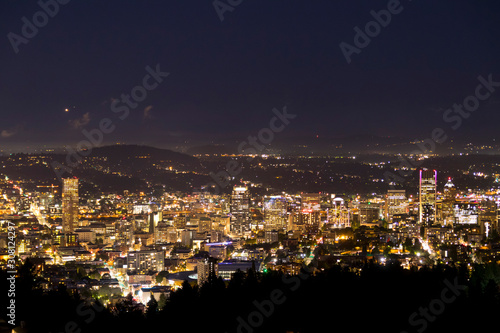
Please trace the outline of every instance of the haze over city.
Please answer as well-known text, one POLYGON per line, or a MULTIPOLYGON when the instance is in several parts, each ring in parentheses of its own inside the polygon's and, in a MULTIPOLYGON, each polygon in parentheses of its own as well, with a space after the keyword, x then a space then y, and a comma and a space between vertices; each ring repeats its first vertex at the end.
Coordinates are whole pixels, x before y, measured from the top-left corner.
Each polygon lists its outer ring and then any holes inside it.
MULTIPOLYGON (((240 140, 265 126, 272 109, 286 106, 300 117, 279 139, 293 139, 293 144, 316 136, 330 138, 366 135, 424 139, 434 127, 450 127, 443 120, 443 112, 474 92, 479 74, 486 77, 491 73, 498 83, 498 6, 497 2, 443 1, 433 3, 422 1, 402 1, 389 23, 358 53, 353 53, 349 64, 338 44, 344 42, 354 46, 355 26, 363 28, 373 18, 370 12, 387 8, 387 2, 324 2, 312 4, 301 1, 271 4, 264 1, 243 2, 232 11, 225 10, 222 23, 211 1, 198 4, 151 1, 146 3, 90 0, 65 4, 25 43, 6 40, 1 44, 2 86, 1 109, 6 118, 2 125, 2 148, 12 146, 19 150, 29 147, 71 145, 81 140, 81 129, 97 127, 101 118, 108 117, 119 123, 115 131, 106 136, 105 143, 124 143, 145 144, 166 148, 240 140), (141 83, 147 67, 157 65, 170 75, 141 101, 126 120, 120 121, 109 105, 141 83)), ((496 138, 495 124, 498 120, 498 96, 494 95, 479 108, 453 136, 480 138, 496 138)), ((2 31, 22 37, 23 16, 30 20, 41 8, 36 2, 1 1, 2 31)))

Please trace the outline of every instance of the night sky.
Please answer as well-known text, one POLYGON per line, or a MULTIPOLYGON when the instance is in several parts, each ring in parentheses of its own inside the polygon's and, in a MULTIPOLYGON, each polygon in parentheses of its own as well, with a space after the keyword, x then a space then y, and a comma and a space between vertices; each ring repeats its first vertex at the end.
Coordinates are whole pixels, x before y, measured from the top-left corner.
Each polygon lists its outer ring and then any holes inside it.
MULTIPOLYGON (((361 135, 426 137, 434 127, 451 128, 442 120, 443 111, 474 93, 479 74, 500 81, 500 2, 469 0, 401 0, 401 13, 392 15, 391 22, 358 54, 352 54, 352 62, 348 64, 339 46, 342 41, 353 45, 355 25, 364 30, 364 25, 373 19, 369 11, 386 9, 389 1, 284 1, 244 0, 231 11, 226 11, 222 22, 211 1, 89 0, 73 0, 66 4, 25 44, 19 44, 17 54, 8 37, 9 32, 22 36, 23 16, 33 23, 33 15, 41 9, 36 1, 2 0, 0 4, 0 113, 0 148, 73 145, 83 139, 82 130, 97 128, 101 119, 110 118, 117 129, 104 136, 104 143, 121 142, 173 147, 181 143, 196 144, 242 139, 268 125, 274 108, 286 107, 297 116, 281 134, 281 138, 338 137, 361 135), (142 83, 148 65, 154 69, 158 63, 161 71, 171 73, 122 120, 111 109, 111 102, 142 83)), ((457 136, 496 136, 500 115, 500 88, 453 133, 457 136)))

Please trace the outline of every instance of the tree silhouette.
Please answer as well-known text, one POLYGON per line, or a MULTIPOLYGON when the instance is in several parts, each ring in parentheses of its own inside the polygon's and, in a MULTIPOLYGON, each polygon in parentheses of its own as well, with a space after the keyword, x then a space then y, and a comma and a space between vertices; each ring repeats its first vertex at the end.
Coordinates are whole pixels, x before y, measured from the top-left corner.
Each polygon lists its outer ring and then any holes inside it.
POLYGON ((155 298, 153 293, 151 293, 151 297, 149 301, 147 303, 146 317, 150 318, 154 316, 155 315, 157 311, 159 306, 158 303, 155 298))
MULTIPOLYGON (((133 300, 131 293, 116 305, 116 311, 96 310, 90 321, 86 322, 91 316, 80 317, 76 310, 83 303, 78 295, 63 287, 53 291, 41 291, 33 279, 33 269, 28 266, 20 270, 24 276, 18 278, 27 289, 16 294, 16 305, 27 307, 20 318, 26 321, 28 332, 44 333, 49 332, 64 332, 66 323, 73 321, 79 326, 73 331, 90 332, 109 332, 160 331, 168 324, 171 330, 182 329, 186 331, 207 331, 207 322, 214 327, 213 331, 238 332, 238 317, 247 320, 249 315, 260 309, 270 309, 271 295, 280 294, 284 302, 274 304, 272 314, 263 316, 264 320, 253 332, 315 332, 320 330, 329 322, 356 322, 356 332, 375 331, 381 328, 387 331, 415 331, 408 325, 408 317, 422 306, 427 306, 431 300, 438 298, 448 286, 444 281, 466 285, 467 289, 460 293, 453 302, 446 304, 446 311, 434 321, 429 323, 426 333, 448 331, 462 331, 473 326, 477 330, 495 323, 500 306, 498 283, 500 269, 497 264, 474 265, 469 272, 467 265, 454 266, 442 265, 425 266, 421 268, 403 269, 396 255, 389 255, 386 266, 379 265, 372 260, 350 266, 331 264, 331 268, 310 273, 303 271, 301 276, 292 276, 276 271, 260 274, 251 269, 247 272, 237 271, 227 285, 220 277, 210 276, 207 282, 200 287, 185 281, 177 291, 172 291, 169 300, 162 294, 157 301, 153 295, 145 308, 133 300), (377 306, 363 313, 362 322, 358 311, 352 311, 362 304, 369 304, 377 299, 377 306), (336 300, 321 306, 310 306, 331 299, 336 300), (214 320, 222 315, 225 320, 214 320), (313 318, 324 318, 324 320, 309 320, 313 318)), ((82 309, 91 310, 93 301, 88 300, 82 309)))
POLYGON ((158 284, 163 282, 163 281, 169 274, 169 272, 167 271, 163 271, 158 273, 155 279, 158 284))
POLYGON ((158 302, 158 310, 160 310, 160 311, 164 309, 167 303, 167 299, 165 295, 166 294, 161 293, 158 302))
POLYGON ((133 296, 130 292, 124 299, 117 303, 116 308, 119 314, 120 312, 121 314, 133 311, 135 303, 134 299, 133 301, 133 296))

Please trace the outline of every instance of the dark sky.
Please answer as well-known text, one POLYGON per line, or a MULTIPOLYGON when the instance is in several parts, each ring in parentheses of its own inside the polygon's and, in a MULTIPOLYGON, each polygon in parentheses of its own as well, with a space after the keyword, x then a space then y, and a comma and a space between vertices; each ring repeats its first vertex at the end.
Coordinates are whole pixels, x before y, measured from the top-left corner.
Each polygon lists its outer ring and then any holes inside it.
MULTIPOLYGON (((451 128, 442 119, 443 110, 473 94, 478 83, 477 76, 490 74, 500 82, 500 3, 496 0, 401 0, 402 11, 364 48, 347 63, 338 44, 342 42, 353 44, 355 26, 362 28, 373 19, 369 11, 386 9, 388 1, 352 1, 244 0, 231 12, 225 12, 221 22, 211 0, 157 0, 73 0, 59 8, 59 12, 15 53, 7 34, 11 32, 20 35, 24 16, 31 22, 40 8, 36 1, 2 0, 0 4, 0 113, 0 147, 75 144, 84 138, 81 131, 97 128, 101 119, 110 117, 117 129, 104 136, 104 142, 144 143, 159 146, 172 146, 184 141, 197 143, 229 139, 242 139, 268 125, 273 109, 287 106, 289 112, 298 115, 280 136, 284 138, 335 137, 363 135, 426 137, 434 127, 451 128), (147 66, 154 67, 171 74, 122 120, 110 108, 110 102, 143 82, 147 66)), ((500 113, 500 90, 491 96, 454 134, 458 136, 496 136, 500 113)))

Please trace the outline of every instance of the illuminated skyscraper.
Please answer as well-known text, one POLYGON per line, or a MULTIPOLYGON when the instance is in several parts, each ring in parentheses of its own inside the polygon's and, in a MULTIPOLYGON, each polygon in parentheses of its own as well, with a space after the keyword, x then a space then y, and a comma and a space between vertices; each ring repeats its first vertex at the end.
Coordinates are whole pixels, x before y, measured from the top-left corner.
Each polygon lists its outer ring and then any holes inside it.
POLYGON ((63 180, 62 203, 62 211, 63 233, 72 233, 77 228, 78 222, 78 210, 79 206, 78 185, 78 178, 67 178, 63 180))
POLYGON ((386 202, 386 218, 389 223, 392 223, 393 216, 397 214, 408 214, 408 202, 406 196, 406 190, 388 190, 386 202))
POLYGON ((154 233, 154 231, 159 221, 162 221, 162 213, 159 209, 157 205, 154 204, 150 205, 150 206, 148 218, 149 226, 149 231, 150 233, 154 233))
POLYGON ((441 221, 443 225, 454 225, 454 210, 456 191, 455 187, 450 178, 448 180, 444 187, 444 195, 441 206, 441 221))
POLYGON ((217 260, 214 258, 206 258, 206 259, 199 260, 197 265, 198 283, 199 286, 208 281, 211 275, 214 279, 218 277, 218 267, 217 260))
POLYGON ((437 170, 430 170, 424 169, 420 170, 419 177, 419 223, 427 225, 431 225, 436 222, 436 194, 437 174, 437 170))
POLYGON ((286 198, 279 196, 266 196, 264 199, 264 212, 265 230, 286 230, 287 226, 287 211, 286 198))
POLYGON ((232 193, 231 198, 230 211, 231 215, 230 222, 230 232, 241 237, 245 232, 250 231, 250 200, 248 188, 245 186, 235 186, 232 193))
POLYGON ((479 206, 479 210, 478 221, 481 228, 481 233, 488 237, 490 234, 490 232, 497 228, 497 218, 498 220, 497 211, 497 205, 495 201, 491 200, 482 200, 479 206))
POLYGON ((302 200, 300 195, 296 195, 292 196, 287 196, 287 213, 288 217, 287 226, 287 231, 293 230, 294 231, 300 230, 302 228, 301 213, 301 200, 302 200))
POLYGON ((459 202, 454 204, 454 209, 455 223, 461 225, 465 224, 474 225, 478 224, 478 214, 479 216, 478 204, 474 202, 459 202))
POLYGON ((320 221, 320 203, 321 195, 318 193, 307 193, 301 195, 302 199, 301 204, 301 221, 305 227, 307 232, 315 232, 319 229, 320 221))
POLYGON ((351 226, 351 213, 344 200, 343 199, 332 194, 331 207, 328 211, 328 221, 333 228, 345 228, 351 226))

